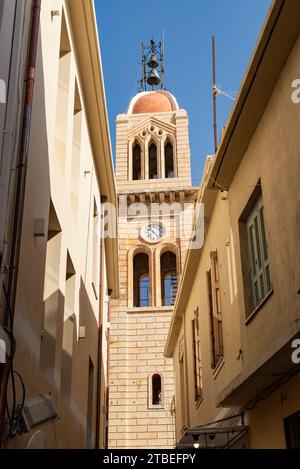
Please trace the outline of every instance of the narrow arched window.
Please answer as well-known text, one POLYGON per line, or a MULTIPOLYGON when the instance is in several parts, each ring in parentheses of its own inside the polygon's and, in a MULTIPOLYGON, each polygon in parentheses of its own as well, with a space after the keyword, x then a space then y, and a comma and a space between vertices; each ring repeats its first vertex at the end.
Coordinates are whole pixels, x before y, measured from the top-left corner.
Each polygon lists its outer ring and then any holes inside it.
POLYGON ((149 147, 149 179, 157 179, 158 177, 158 170, 157 151, 157 146, 154 144, 156 143, 151 143, 151 145, 149 147))
POLYGON ((167 178, 171 178, 175 177, 174 165, 174 161, 173 148, 172 144, 168 141, 165 146, 164 151, 165 149, 165 177, 167 178))
POLYGON ((158 374, 154 374, 152 377, 152 405, 162 405, 162 383, 161 376, 158 374))
POLYGON ((135 144, 133 148, 132 155, 132 179, 135 180, 140 180, 141 178, 141 148, 139 144, 135 144))
POLYGON ((177 268, 176 255, 172 252, 164 252, 161 257, 161 266, 160 264, 161 272, 161 282, 162 304, 164 306, 170 306, 175 304, 176 297, 177 291, 177 268))
POLYGON ((135 307, 146 307, 151 306, 150 284, 149 263, 149 256, 145 253, 139 253, 134 256, 133 265, 133 298, 135 307))
POLYGON ((140 277, 139 282, 139 306, 145 307, 150 306, 150 281, 149 274, 145 274, 140 277))

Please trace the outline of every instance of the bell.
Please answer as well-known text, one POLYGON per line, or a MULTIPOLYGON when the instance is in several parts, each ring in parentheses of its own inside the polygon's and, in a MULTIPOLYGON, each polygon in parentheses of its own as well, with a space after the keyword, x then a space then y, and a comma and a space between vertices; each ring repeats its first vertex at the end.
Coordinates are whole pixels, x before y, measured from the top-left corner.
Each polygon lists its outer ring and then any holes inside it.
POLYGON ((158 67, 158 62, 155 55, 153 54, 152 54, 150 59, 148 63, 146 64, 150 67, 148 68, 153 68, 151 69, 158 67))
POLYGON ((147 81, 147 83, 151 86, 157 86, 161 81, 158 73, 157 70, 154 69, 153 71, 152 69, 148 76, 147 81))

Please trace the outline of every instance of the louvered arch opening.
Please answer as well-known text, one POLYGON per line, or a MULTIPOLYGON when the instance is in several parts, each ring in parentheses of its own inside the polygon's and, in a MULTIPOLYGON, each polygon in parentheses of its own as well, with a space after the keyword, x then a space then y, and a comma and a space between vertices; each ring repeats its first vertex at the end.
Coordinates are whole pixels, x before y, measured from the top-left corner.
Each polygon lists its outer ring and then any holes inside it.
POLYGON ((134 256, 133 263, 133 298, 135 307, 146 307, 151 306, 150 281, 149 262, 149 258, 148 254, 144 253, 138 253, 134 256))
POLYGON ((142 174, 141 154, 141 148, 139 144, 135 143, 133 147, 132 154, 132 179, 135 180, 141 180, 142 178, 142 174))
POLYGON ((173 252, 167 251, 161 255, 160 265, 161 273, 161 282, 162 304, 164 306, 170 306, 175 304, 178 284, 177 267, 177 260, 176 256, 173 252))
POLYGON ((158 164, 157 151, 157 147, 155 143, 153 142, 152 142, 149 147, 149 179, 157 179, 158 177, 158 164))
POLYGON ((170 141, 167 141, 167 142, 164 148, 165 156, 165 177, 168 178, 174 178, 175 176, 174 161, 173 146, 170 141))

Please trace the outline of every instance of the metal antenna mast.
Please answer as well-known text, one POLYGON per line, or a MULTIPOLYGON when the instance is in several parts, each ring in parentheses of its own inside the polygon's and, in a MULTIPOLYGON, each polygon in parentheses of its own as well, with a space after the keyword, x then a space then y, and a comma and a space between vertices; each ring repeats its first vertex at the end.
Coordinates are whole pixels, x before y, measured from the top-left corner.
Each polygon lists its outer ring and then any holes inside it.
POLYGON ((217 102, 217 92, 218 94, 216 83, 216 61, 215 42, 215 38, 216 37, 212 36, 212 55, 213 77, 212 93, 213 99, 213 122, 214 138, 214 142, 215 154, 217 151, 218 144, 217 137, 217 105, 216 100, 217 102))
POLYGON ((146 91, 146 76, 145 61, 144 46, 145 48, 143 41, 141 45, 142 55, 142 74, 141 85, 142 91, 146 91))
POLYGON ((165 89, 164 86, 164 51, 165 35, 165 31, 163 31, 163 33, 160 50, 160 62, 161 80, 161 88, 162 90, 165 89))

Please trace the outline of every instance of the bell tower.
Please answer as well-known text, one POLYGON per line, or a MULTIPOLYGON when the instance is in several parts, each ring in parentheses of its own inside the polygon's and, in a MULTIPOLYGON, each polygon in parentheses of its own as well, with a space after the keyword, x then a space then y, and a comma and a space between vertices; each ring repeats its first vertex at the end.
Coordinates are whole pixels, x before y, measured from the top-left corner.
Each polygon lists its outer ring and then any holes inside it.
POLYGON ((163 88, 163 47, 152 40, 149 47, 142 46, 142 68, 141 91, 130 101, 127 113, 118 115, 116 122, 116 176, 119 207, 118 223, 120 295, 119 299, 112 302, 110 316, 109 416, 108 448, 174 448, 175 396, 173 365, 172 359, 164 357, 164 350, 190 234, 196 190, 191 186, 190 159, 187 112, 179 107, 175 97, 163 88))

